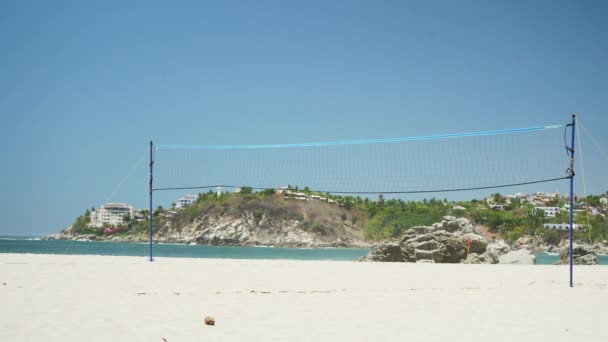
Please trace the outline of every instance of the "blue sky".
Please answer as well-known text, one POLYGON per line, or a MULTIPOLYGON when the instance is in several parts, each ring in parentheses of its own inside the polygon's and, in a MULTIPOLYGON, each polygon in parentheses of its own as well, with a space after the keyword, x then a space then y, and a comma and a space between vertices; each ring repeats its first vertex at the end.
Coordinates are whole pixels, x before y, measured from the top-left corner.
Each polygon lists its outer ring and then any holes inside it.
MULTIPOLYGON (((110 199, 113 189, 145 153, 149 139, 162 143, 210 144, 245 144, 377 138, 532 126, 566 122, 576 112, 604 148, 608 148, 608 20, 608 5, 603 1, 313 1, 206 2, 100 1, 95 3, 76 1, 1 1, 0 6, 0 144, 0 205, 0 234, 39 235, 57 231, 70 225, 85 209, 102 204, 106 199, 129 202, 139 208, 147 205, 145 168, 139 168, 110 199)), ((608 180, 604 175, 608 162, 583 138, 588 192, 608 191, 608 180)), ((538 190, 553 190, 553 186, 540 186, 538 190)))

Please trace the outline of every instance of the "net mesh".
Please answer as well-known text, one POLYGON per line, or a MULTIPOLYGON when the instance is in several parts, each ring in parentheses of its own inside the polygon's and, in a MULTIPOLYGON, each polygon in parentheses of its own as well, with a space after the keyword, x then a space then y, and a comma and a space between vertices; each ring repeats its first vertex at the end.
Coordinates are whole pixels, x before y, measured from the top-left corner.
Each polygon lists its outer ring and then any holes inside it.
POLYGON ((155 189, 162 190, 180 188, 246 186, 256 189, 273 188, 290 185, 317 191, 336 193, 393 193, 449 191, 551 180, 567 177, 568 160, 564 145, 564 125, 531 130, 521 129, 499 134, 469 134, 347 142, 279 145, 201 146, 180 146, 158 145, 155 154, 155 189))

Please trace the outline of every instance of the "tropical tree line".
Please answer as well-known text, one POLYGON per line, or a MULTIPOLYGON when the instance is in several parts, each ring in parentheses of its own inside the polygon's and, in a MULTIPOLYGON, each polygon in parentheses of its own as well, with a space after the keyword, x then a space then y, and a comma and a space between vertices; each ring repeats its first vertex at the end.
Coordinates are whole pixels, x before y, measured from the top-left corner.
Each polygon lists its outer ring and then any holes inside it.
MULTIPOLYGON (((556 244, 567 236, 568 232, 544 228, 544 223, 564 223, 569 221, 568 211, 562 211, 553 218, 547 218, 542 210, 535 210, 533 205, 517 198, 510 199, 508 206, 503 196, 497 193, 491 196, 495 204, 503 204, 503 210, 494 210, 484 201, 475 200, 455 202, 434 198, 417 201, 408 201, 393 198, 387 199, 381 194, 375 199, 357 196, 346 196, 315 192, 306 187, 301 188, 288 186, 288 190, 320 196, 345 209, 350 214, 342 213, 340 218, 343 223, 362 223, 364 228, 364 237, 369 240, 379 241, 399 236, 408 228, 420 225, 430 225, 441 220, 443 216, 448 215, 467 218, 478 224, 485 225, 490 232, 512 242, 525 235, 542 237, 547 243, 556 244)), ((277 194, 274 189, 255 191, 250 187, 243 186, 238 193, 223 193, 217 194, 211 191, 199 194, 194 203, 179 209, 166 210, 159 205, 153 213, 153 227, 156 232, 170 220, 173 226, 179 227, 193 222, 202 215, 211 210, 237 215, 244 210, 251 210, 258 221, 266 213, 274 216, 304 221, 302 214, 282 202, 290 200, 283 198, 284 194, 277 194)), ((587 210, 576 214, 575 222, 585 225, 586 228, 575 233, 575 238, 582 241, 591 242, 608 240, 608 221, 604 215, 590 215, 587 210)), ((134 220, 130 217, 123 218, 125 223, 119 230, 123 232, 142 233, 147 232, 148 225, 147 209, 140 220, 134 220)), ((91 211, 87 210, 84 214, 78 217, 72 226, 73 233, 94 233, 101 234, 107 226, 100 229, 89 228, 91 211)), ((594 195, 579 200, 579 207, 586 206, 602 207, 601 199, 603 195, 594 195)), ((559 207, 565 204, 565 200, 559 198, 548 204, 559 207)))

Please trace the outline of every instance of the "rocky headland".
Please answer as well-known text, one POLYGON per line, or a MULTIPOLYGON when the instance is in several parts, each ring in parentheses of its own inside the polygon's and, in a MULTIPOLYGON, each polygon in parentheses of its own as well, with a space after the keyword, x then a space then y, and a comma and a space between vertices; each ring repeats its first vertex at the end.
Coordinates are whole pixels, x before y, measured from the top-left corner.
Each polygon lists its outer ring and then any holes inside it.
MULTIPOLYGON (((211 206, 203 208, 194 215, 186 210, 171 212, 167 211, 155 219, 154 224, 155 229, 153 237, 154 242, 214 245, 295 247, 371 247, 371 243, 364 240, 363 231, 364 215, 355 211, 349 211, 337 206, 331 206, 322 202, 286 201, 267 200, 240 201, 221 206, 211 206)), ((87 241, 142 242, 148 241, 147 225, 143 224, 140 228, 114 234, 92 233, 76 233, 71 227, 59 233, 47 236, 48 240, 58 239, 87 241)))

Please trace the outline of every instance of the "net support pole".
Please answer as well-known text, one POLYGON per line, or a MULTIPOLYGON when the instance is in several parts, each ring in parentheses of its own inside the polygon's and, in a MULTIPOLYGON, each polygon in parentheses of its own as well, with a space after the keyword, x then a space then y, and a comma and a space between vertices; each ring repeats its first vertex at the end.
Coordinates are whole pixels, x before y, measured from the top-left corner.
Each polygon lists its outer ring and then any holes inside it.
POLYGON ((153 163, 154 165, 153 152, 154 146, 153 141, 150 141, 150 145, 149 149, 150 157, 149 170, 150 168, 149 185, 149 262, 155 261, 153 259, 152 241, 153 243, 153 163))
POLYGON ((571 131, 571 145, 569 149, 570 155, 570 193, 569 228, 569 285, 572 289, 573 285, 573 217, 574 195, 574 190, 573 192, 574 184, 574 145, 575 141, 576 121, 576 116, 574 113, 572 116, 571 131))

